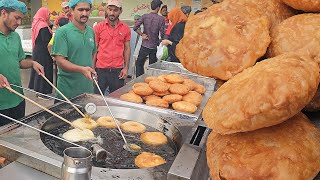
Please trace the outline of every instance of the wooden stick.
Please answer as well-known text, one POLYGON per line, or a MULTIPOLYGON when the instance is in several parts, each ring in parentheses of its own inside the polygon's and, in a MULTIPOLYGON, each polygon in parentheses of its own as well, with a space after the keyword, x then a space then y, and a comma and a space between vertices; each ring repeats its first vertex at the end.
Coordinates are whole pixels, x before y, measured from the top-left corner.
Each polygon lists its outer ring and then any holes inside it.
POLYGON ((86 117, 72 102, 62 93, 61 92, 61 91, 52 84, 43 74, 39 74, 56 90, 67 102, 69 102, 71 106, 75 109, 84 117, 86 117))
POLYGON ((84 129, 80 127, 76 127, 69 121, 55 113, 43 106, 32 100, 16 91, 15 90, 8 86, 5 87, 9 90, 9 91, 14 93, 19 96, 29 101, 39 107, 43 109, 54 116, 60 119, 69 124, 73 127, 78 128, 82 130, 84 129))

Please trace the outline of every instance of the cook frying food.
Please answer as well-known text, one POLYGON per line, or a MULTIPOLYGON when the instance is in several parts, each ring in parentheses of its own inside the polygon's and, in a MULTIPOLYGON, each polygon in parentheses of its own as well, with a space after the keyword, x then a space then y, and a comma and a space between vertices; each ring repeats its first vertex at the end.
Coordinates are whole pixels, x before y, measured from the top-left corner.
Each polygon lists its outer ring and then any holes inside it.
POLYGON ((153 153, 145 152, 143 152, 135 158, 135 165, 140 168, 148 168, 158 166, 166 163, 166 160, 164 159, 160 156, 153 153))
POLYGON ((120 126, 123 131, 131 133, 141 133, 145 132, 146 128, 144 125, 138 122, 132 121, 129 121, 122 123, 121 126, 120 126))
POLYGON ((216 132, 220 134, 227 134, 250 131, 275 125, 285 121, 297 113, 310 102, 316 91, 319 83, 319 69, 318 65, 312 58, 293 53, 286 54, 262 61, 252 67, 247 69, 222 85, 213 95, 209 100, 203 111, 203 118, 208 127, 212 128, 216 132))
POLYGON ((207 159, 212 179, 299 179, 313 179, 319 173, 320 167, 320 130, 315 127, 301 112, 290 119, 278 125, 249 132, 231 134, 229 135, 220 135, 214 132, 209 135, 207 142, 207 159))
POLYGON ((71 142, 87 141, 95 138, 95 137, 92 131, 88 129, 84 129, 82 130, 75 128, 77 129, 72 129, 65 132, 65 133, 61 136, 65 139, 71 142))
POLYGON ((161 132, 146 132, 142 134, 141 134, 140 138, 143 142, 144 143, 150 145, 156 146, 166 144, 167 142, 168 141, 166 136, 161 132))

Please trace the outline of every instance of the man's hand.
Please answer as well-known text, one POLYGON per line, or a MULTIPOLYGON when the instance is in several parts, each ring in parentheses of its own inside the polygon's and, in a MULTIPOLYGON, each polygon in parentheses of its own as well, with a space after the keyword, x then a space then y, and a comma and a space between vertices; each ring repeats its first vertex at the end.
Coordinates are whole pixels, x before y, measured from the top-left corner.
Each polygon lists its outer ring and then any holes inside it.
POLYGON ((4 77, 1 73, 0 76, 0 88, 10 87, 10 85, 6 77, 4 77))
POLYGON ((142 40, 148 40, 149 39, 147 34, 142 34, 142 40))
POLYGON ((170 40, 166 39, 165 39, 163 40, 162 41, 163 46, 164 45, 169 45, 167 44, 172 45, 172 42, 170 40))
POLYGON ((123 79, 127 78, 128 74, 128 68, 124 68, 120 71, 119 78, 119 79, 123 79))
POLYGON ((94 74, 92 75, 97 76, 97 74, 95 70, 93 68, 86 66, 87 67, 83 67, 81 73, 87 78, 91 80, 93 80, 92 77, 91 73, 92 74, 94 74))
POLYGON ((38 75, 43 74, 44 75, 45 74, 44 69, 44 67, 37 62, 35 61, 33 61, 33 66, 32 66, 35 71, 36 71, 38 75))

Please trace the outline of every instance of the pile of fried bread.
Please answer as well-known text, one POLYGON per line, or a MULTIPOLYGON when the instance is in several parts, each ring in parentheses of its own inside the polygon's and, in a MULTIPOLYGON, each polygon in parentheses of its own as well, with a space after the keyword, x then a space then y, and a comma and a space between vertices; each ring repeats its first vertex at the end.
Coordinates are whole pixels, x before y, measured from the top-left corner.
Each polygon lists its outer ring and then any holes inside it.
POLYGON ((271 0, 267 1, 253 0, 224 0, 223 2, 209 7, 207 11, 198 14, 190 18, 186 25, 184 37, 178 45, 176 53, 183 66, 194 73, 226 81, 211 97, 205 107, 202 114, 206 125, 213 130, 207 140, 207 160, 212 179, 314 179, 320 171, 320 131, 301 111, 306 107, 310 107, 314 110, 319 110, 317 101, 320 97, 318 90, 320 76, 319 71, 320 28, 319 7, 320 1, 308 0, 299 1, 295 0, 271 0))
POLYGON ((145 102, 146 105, 159 107, 164 108, 171 108, 177 111, 189 113, 195 113, 202 101, 202 95, 206 92, 206 88, 202 85, 190 79, 182 77, 181 75, 172 73, 173 74, 163 74, 159 76, 150 76, 145 78, 143 82, 139 82, 134 84, 131 91, 120 96, 120 99, 123 100, 132 102, 139 103, 145 102))

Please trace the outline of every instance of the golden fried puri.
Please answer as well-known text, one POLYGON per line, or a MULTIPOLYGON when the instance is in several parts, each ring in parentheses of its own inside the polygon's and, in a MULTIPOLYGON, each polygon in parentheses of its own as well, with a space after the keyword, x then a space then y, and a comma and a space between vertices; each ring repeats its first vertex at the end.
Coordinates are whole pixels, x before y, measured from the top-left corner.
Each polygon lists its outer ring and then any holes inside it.
POLYGON ((178 94, 170 94, 165 96, 162 98, 162 99, 166 101, 170 104, 174 103, 175 102, 181 101, 182 100, 182 96, 178 94))
POLYGON ((260 16, 265 16, 270 20, 271 24, 271 29, 273 29, 273 28, 284 20, 288 18, 297 14, 297 11, 288 6, 281 1, 283 0, 269 0, 265 1, 257 0, 225 0, 223 1, 228 1, 231 3, 241 5, 242 7, 246 7, 249 3, 254 6, 255 6, 258 11, 260 12, 260 16))
POLYGON ((151 81, 156 80, 160 80, 158 78, 153 76, 148 76, 150 77, 146 77, 144 81, 147 83, 149 83, 151 81))
POLYGON ((184 101, 189 102, 197 106, 199 106, 201 103, 202 99, 202 95, 199 93, 195 91, 189 91, 188 94, 184 95, 182 99, 184 101))
POLYGON ((197 93, 204 94, 206 92, 206 88, 202 85, 200 84, 196 84, 194 91, 199 92, 197 93))
POLYGON ((138 95, 145 96, 150 95, 154 92, 153 91, 149 86, 148 84, 146 85, 142 85, 142 84, 140 85, 134 85, 132 88, 133 92, 138 95))
POLYGON ((316 93, 310 102, 304 107, 303 111, 311 112, 318 111, 320 110, 320 90, 319 85, 316 93))
POLYGON ((176 102, 172 104, 173 109, 178 111, 190 113, 193 113, 197 111, 197 106, 189 102, 183 101, 178 101, 180 102, 176 102))
POLYGON ((171 84, 169 88, 169 91, 173 94, 185 95, 186 94, 190 91, 189 87, 183 84, 171 84))
POLYGON ((228 81, 215 92, 209 100, 204 109, 202 114, 204 120, 208 127, 221 134, 227 134, 250 131, 279 124, 298 113, 304 106, 308 104, 316 92, 319 81, 319 68, 316 62, 310 57, 287 53, 286 54, 262 61, 258 63, 253 67, 247 69, 228 81))
POLYGON ((121 126, 120 126, 123 131, 131 133, 141 133, 145 132, 146 128, 144 125, 138 122, 132 121, 128 121, 126 122, 121 124, 121 126))
POLYGON ((272 127, 264 128, 249 132, 231 134, 229 135, 220 135, 212 131, 207 140, 207 160, 212 179, 272 179, 276 180, 291 179, 313 179, 318 173, 320 169, 320 132, 301 112, 287 121, 272 127))
POLYGON ((167 82, 165 78, 166 74, 161 74, 163 75, 158 76, 158 80, 159 79, 164 82, 167 82))
POLYGON ((320 14, 300 14, 287 19, 273 29, 271 32, 272 41, 268 50, 268 57, 274 57, 281 54, 288 52, 294 52, 302 48, 308 44, 316 37, 314 36, 320 35, 320 14))
POLYGON ((143 152, 135 158, 135 165, 140 168, 148 168, 158 166, 166 163, 165 159, 164 159, 160 156, 153 153, 145 152, 143 152))
POLYGON ((190 79, 184 79, 184 80, 183 84, 187 86, 188 86, 190 91, 195 89, 197 85, 196 86, 197 83, 190 79))
POLYGON ((153 99, 149 100, 145 102, 146 104, 146 105, 159 107, 168 108, 169 106, 168 102, 162 99, 153 99))
POLYGON ((177 74, 169 74, 164 77, 166 81, 167 82, 172 84, 179 83, 183 83, 184 81, 184 79, 181 75, 177 74))
POLYGON ((149 82, 149 85, 152 90, 156 92, 162 93, 168 91, 169 87, 168 84, 160 80, 153 80, 149 82))
POLYGON ((151 94, 153 95, 144 96, 143 99, 144 100, 146 101, 154 99, 160 99, 162 98, 158 96, 151 94))
POLYGON ((171 92, 167 91, 162 93, 157 92, 153 92, 153 95, 160 96, 160 97, 170 94, 170 93, 171 92))
POLYGON ((167 143, 167 137, 161 132, 146 132, 142 134, 141 134, 140 138, 143 142, 144 143, 150 145, 157 146, 162 145, 167 143))
POLYGON ((257 10, 256 6, 249 3, 245 6, 237 3, 230 3, 226 1, 212 6, 205 11, 190 19, 186 25, 183 38, 182 38, 177 46, 176 54, 184 67, 190 71, 204 76, 213 77, 224 80, 227 80, 245 69, 254 65, 257 59, 264 55, 270 42, 269 30, 270 22, 268 18, 264 16, 257 10))
POLYGON ((141 103, 143 102, 142 98, 138 95, 137 95, 134 93, 127 93, 120 96, 121 101, 122 100, 136 103, 141 103))
POLYGON ((320 1, 318 0, 282 0, 284 3, 291 7, 295 9, 300 10, 307 12, 320 12, 320 1))
POLYGON ((65 132, 65 133, 61 136, 65 139, 71 142, 87 141, 95 138, 94 134, 91 130, 87 129, 83 129, 83 130, 76 128, 77 129, 72 129, 65 132))

